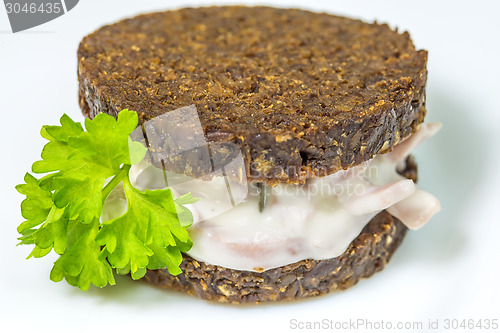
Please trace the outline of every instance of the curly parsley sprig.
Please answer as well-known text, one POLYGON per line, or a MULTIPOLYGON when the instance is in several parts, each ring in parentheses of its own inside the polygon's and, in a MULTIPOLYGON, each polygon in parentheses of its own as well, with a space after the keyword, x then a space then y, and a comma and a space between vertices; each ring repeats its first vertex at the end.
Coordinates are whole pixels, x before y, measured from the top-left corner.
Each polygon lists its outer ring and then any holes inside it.
POLYGON ((55 263, 50 275, 51 280, 58 282, 64 278, 70 284, 84 290, 88 289, 91 283, 99 287, 115 284, 113 268, 120 274, 130 274, 135 280, 143 277, 147 269, 167 268, 171 274, 179 274, 182 254, 191 248, 192 242, 186 230, 193 221, 192 214, 184 205, 196 202, 190 193, 175 199, 169 189, 139 191, 131 185, 128 172, 131 166, 144 158, 146 149, 141 143, 130 141, 130 135, 138 124, 137 112, 122 110, 116 119, 110 115, 99 114, 93 120, 85 119, 85 129, 66 115, 61 116, 61 126, 44 126, 41 131, 42 137, 48 140, 41 154, 42 160, 35 162, 32 167, 33 174, 47 174, 39 179, 27 172, 23 183, 15 188, 27 198, 21 203, 22 216, 26 219, 17 229, 21 235, 19 244, 30 244, 35 246, 29 257, 41 258, 53 250, 61 256, 55 263), (105 222, 99 221, 106 196, 122 182, 127 202, 127 210, 123 215, 105 222))

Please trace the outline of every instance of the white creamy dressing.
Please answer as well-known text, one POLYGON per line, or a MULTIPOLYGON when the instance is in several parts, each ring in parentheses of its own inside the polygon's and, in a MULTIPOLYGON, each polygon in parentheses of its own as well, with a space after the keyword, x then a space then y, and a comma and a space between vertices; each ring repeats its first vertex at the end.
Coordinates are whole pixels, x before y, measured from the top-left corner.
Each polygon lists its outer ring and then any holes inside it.
MULTIPOLYGON (((397 173, 398 166, 404 165, 404 160, 413 148, 439 130, 440 124, 422 124, 419 129, 407 139, 400 143, 389 153, 377 156, 364 164, 328 176, 309 180, 303 185, 289 185, 283 184, 268 188, 269 192, 267 204, 263 211, 259 212, 259 189, 253 184, 243 186, 231 183, 231 195, 242 199, 234 201, 238 204, 232 208, 225 177, 214 177, 210 182, 189 178, 169 186, 176 196, 191 192, 194 197, 202 198, 196 203, 188 206, 196 220, 188 230, 193 242, 193 247, 187 254, 206 263, 239 270, 260 271, 285 265, 305 259, 327 259, 341 255, 371 219, 384 209, 399 219, 410 229, 418 229, 440 210, 439 201, 430 194, 417 188, 411 180, 405 178, 397 173)), ((142 162, 131 169, 130 177, 134 186, 142 190, 164 187, 164 171, 142 162)), ((116 193, 104 207, 103 220, 121 215, 126 209, 124 196, 116 193)))

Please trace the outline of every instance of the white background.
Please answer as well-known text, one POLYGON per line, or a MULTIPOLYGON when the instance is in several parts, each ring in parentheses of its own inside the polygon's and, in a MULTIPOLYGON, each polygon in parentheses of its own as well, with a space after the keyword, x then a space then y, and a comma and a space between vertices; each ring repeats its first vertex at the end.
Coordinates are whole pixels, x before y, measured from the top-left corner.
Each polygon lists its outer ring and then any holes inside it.
MULTIPOLYGON (((209 303, 180 293, 160 290, 124 277, 117 279, 117 286, 83 292, 64 283, 53 283, 48 278, 55 256, 25 260, 31 249, 27 246, 16 247, 16 227, 22 220, 19 207, 22 197, 14 189, 39 155, 45 142, 38 134, 43 124, 56 124, 63 112, 78 120, 83 120, 77 102, 76 52, 79 41, 86 35, 104 24, 140 13, 163 9, 204 4, 229 3, 225 1, 112 1, 82 0, 74 9, 58 19, 25 32, 11 34, 5 9, 0 6, 0 122, 1 129, 0 200, 2 211, 0 233, 0 330, 45 332, 102 331, 112 329, 138 332, 147 329, 175 332, 193 332, 197 329, 242 332, 293 332, 290 322, 294 319, 302 322, 324 320, 343 321, 366 319, 375 322, 422 321, 426 332, 428 319, 438 320, 442 332, 445 319, 500 319, 499 255, 500 219, 499 135, 500 127, 500 40, 499 2, 495 1, 265 1, 258 4, 306 8, 387 23, 402 30, 409 30, 417 47, 429 50, 427 98, 428 121, 442 121, 442 132, 417 150, 421 187, 435 194, 441 201, 443 209, 427 226, 417 232, 410 232, 388 267, 384 271, 346 291, 295 303, 251 306, 233 306, 209 303)), ((256 4, 252 0, 239 3, 256 4)))

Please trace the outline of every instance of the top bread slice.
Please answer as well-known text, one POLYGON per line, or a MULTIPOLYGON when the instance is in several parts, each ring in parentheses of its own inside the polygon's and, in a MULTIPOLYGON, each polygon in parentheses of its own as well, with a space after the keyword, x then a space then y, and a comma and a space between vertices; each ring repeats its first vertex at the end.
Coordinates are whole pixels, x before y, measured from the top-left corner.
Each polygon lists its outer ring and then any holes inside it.
POLYGON ((242 151, 248 180, 253 182, 282 183, 303 183, 308 177, 323 176, 359 164, 389 150, 413 131, 425 117, 426 50, 416 50, 407 32, 399 33, 382 24, 369 24, 353 19, 295 9, 229 6, 219 7, 190 8, 143 15, 103 27, 83 39, 78 50, 79 103, 85 116, 92 118, 102 112, 114 115, 126 108, 139 112, 141 123, 167 112, 191 105, 196 107, 205 138, 209 143, 214 157, 227 155, 227 143, 242 151))

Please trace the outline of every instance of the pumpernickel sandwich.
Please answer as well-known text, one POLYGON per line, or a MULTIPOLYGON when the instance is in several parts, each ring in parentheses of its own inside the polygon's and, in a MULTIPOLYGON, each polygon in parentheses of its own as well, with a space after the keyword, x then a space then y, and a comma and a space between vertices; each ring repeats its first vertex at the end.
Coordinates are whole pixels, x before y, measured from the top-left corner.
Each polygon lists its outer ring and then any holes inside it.
POLYGON ((413 157, 409 155, 413 147, 436 132, 440 125, 424 124, 427 51, 415 49, 408 32, 399 33, 386 25, 295 9, 229 6, 223 7, 189 8, 142 15, 103 27, 83 39, 78 50, 79 102, 84 115, 90 119, 103 112, 115 116, 123 109, 135 110, 140 116, 136 138, 149 148, 146 158, 130 170, 136 188, 169 188, 178 196, 188 192, 201 200, 189 206, 195 220, 188 230, 194 245, 184 256, 180 274, 172 275, 167 269, 149 270, 143 279, 159 286, 188 292, 204 299, 235 303, 289 300, 318 295, 347 288, 383 269, 409 229, 419 229, 439 208, 439 202, 431 195, 416 187, 417 169, 413 157))

